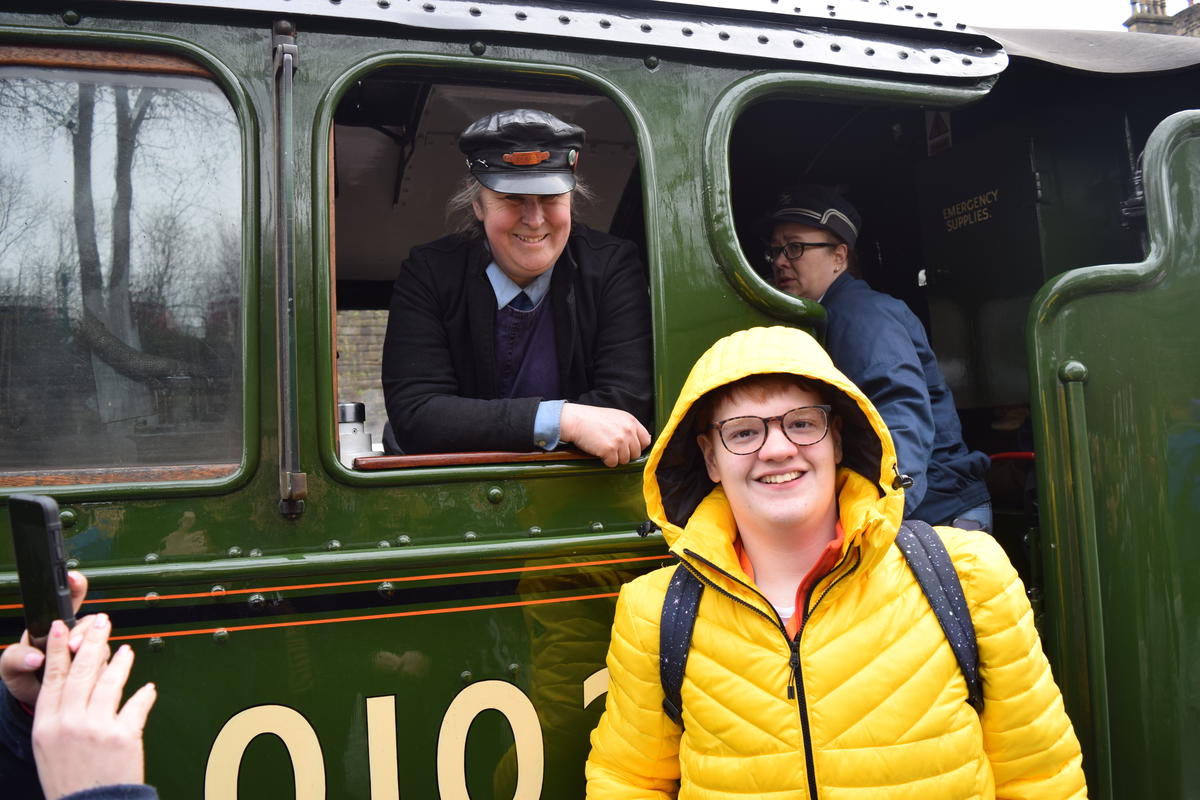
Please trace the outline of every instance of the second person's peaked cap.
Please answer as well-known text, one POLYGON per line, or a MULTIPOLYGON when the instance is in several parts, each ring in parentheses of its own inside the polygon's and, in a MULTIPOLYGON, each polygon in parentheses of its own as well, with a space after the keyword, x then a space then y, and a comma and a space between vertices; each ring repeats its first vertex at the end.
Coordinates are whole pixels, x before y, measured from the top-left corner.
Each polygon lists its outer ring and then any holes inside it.
POLYGON ((815 184, 800 184, 778 196, 768 220, 770 225, 781 222, 794 222, 829 231, 837 236, 851 248, 855 247, 861 224, 861 218, 858 212, 848 200, 832 187, 815 184))

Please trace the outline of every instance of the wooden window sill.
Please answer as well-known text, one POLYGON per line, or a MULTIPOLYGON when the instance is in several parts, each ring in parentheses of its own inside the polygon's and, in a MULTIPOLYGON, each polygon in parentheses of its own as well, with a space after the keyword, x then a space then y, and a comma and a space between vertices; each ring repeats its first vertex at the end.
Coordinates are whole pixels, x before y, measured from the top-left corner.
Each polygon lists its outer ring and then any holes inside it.
POLYGON ((550 452, 541 451, 523 452, 492 451, 401 455, 384 455, 362 456, 354 458, 354 469, 368 471, 425 467, 462 466, 513 463, 550 463, 591 459, 595 457, 577 450, 558 450, 550 452))

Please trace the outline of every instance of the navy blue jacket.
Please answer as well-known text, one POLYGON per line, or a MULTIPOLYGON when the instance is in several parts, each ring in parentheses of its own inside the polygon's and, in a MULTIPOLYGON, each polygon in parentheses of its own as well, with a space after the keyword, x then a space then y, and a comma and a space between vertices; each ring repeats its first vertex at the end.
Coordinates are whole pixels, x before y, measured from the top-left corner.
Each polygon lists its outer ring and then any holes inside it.
POLYGON ((844 273, 833 282, 820 302, 827 309, 826 347, 836 366, 872 400, 892 434, 900 470, 913 479, 913 486, 905 491, 905 517, 945 525, 962 512, 990 500, 984 478, 990 459, 983 453, 966 449, 956 408, 921 323, 904 302, 872 289, 864 282, 844 273))
MULTIPOLYGON (((3 683, 0 683, 0 785, 3 789, 3 796, 15 800, 43 800, 44 796, 38 779, 31 741, 32 718, 9 693, 3 683)), ((62 800, 157 800, 157 792, 151 786, 130 784, 98 787, 69 795, 62 800)))

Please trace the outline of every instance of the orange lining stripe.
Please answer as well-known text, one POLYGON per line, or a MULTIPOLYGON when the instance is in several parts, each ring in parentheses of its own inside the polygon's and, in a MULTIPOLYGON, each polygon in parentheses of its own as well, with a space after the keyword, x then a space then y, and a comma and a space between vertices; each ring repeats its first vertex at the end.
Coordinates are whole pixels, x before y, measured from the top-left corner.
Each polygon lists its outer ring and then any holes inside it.
MULTIPOLYGON (((587 562, 572 562, 488 570, 470 571, 390 578, 375 578, 363 580, 250 588, 230 590, 220 593, 207 592, 185 593, 157 596, 154 601, 178 599, 207 598, 271 591, 288 591, 372 584, 385 581, 396 582, 412 582, 416 581, 543 571, 576 567, 600 566, 668 559, 667 555, 659 555, 620 559, 612 559, 587 562)), ((144 602, 147 598, 143 595, 138 597, 98 598, 84 601, 85 605, 98 603, 109 604, 128 602, 144 602)), ((21 604, 0 605, 0 610, 14 610, 24 608, 21 604)))
MULTIPOLYGON (((130 641, 156 637, 163 638, 211 634, 223 630, 229 632, 305 626, 442 614, 518 607, 610 598, 618 597, 618 592, 605 593, 579 596, 498 603, 476 606, 468 606, 418 610, 359 616, 248 625, 124 635, 110 637, 110 641, 130 641)), ((6 649, 10 644, 0 645, 0 650, 6 649)))

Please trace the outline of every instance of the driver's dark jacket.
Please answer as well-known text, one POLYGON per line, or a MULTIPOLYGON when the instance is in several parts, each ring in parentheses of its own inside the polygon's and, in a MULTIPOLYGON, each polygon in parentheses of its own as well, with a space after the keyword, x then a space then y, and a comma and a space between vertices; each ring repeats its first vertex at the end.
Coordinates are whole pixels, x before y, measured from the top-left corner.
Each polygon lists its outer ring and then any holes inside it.
POLYGON ((559 399, 628 411, 650 430, 652 423, 651 320, 645 274, 633 243, 575 224, 554 269, 547 300, 552 303, 561 398, 498 398, 495 353, 496 297, 485 272, 491 258, 484 239, 454 235, 414 248, 395 281, 382 359, 382 381, 388 415, 400 448, 407 453, 534 449, 533 424, 539 401, 559 399))

